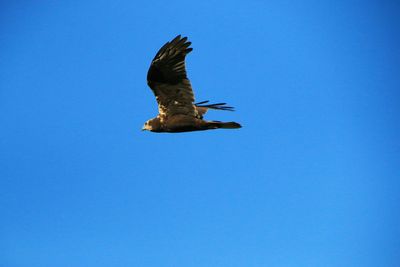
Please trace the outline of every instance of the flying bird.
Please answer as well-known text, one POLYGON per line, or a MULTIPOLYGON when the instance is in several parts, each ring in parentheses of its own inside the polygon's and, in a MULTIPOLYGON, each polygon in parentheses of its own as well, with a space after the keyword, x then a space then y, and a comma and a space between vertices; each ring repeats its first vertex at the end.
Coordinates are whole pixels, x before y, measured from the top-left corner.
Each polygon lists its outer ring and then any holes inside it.
POLYGON ((187 37, 183 38, 179 35, 171 41, 162 46, 152 61, 147 74, 147 83, 155 95, 158 105, 158 110, 159 114, 154 118, 146 121, 142 129, 154 132, 166 132, 170 133, 219 129, 217 128, 230 129, 241 128, 241 124, 234 122, 208 121, 202 119, 204 115, 209 109, 233 111, 233 107, 228 106, 224 103, 209 104, 209 101, 195 102, 194 94, 185 69, 185 56, 193 50, 189 47, 192 43, 187 41, 187 37))

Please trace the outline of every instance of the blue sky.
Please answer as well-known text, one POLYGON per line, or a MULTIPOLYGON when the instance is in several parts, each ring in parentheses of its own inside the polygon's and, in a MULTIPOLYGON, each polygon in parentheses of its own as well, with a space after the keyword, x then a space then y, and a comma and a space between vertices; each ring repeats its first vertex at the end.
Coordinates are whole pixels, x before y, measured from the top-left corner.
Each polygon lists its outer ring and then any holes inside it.
POLYGON ((398 32, 400 5, 394 1, 144 1, 122 1, 2 1, 0 5, 0 192, 0 266, 15 267, 113 266, 174 267, 297 266, 398 266, 400 259, 400 143, 399 138, 400 38, 398 32), (140 131, 144 121, 157 115, 156 102, 145 81, 150 62, 159 48, 178 34, 188 35, 194 49, 187 59, 188 72, 198 101, 226 102, 236 107, 236 112, 211 111, 207 119, 237 121, 245 127, 239 130, 226 130, 173 134, 158 134, 140 131))

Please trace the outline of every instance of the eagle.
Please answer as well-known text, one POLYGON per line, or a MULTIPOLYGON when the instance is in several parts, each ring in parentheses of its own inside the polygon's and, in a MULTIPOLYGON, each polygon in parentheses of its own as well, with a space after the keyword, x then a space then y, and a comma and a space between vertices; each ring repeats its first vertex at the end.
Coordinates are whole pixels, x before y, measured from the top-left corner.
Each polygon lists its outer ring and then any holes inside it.
POLYGON ((234 122, 208 121, 202 119, 208 109, 234 111, 233 107, 229 106, 224 103, 209 104, 209 100, 195 103, 194 93, 185 68, 185 56, 192 51, 191 44, 186 37, 182 38, 180 34, 172 40, 160 48, 152 61, 147 74, 147 82, 155 96, 158 104, 158 115, 154 118, 146 121, 142 129, 159 133, 172 133, 218 129, 232 129, 241 128, 241 124, 234 122))

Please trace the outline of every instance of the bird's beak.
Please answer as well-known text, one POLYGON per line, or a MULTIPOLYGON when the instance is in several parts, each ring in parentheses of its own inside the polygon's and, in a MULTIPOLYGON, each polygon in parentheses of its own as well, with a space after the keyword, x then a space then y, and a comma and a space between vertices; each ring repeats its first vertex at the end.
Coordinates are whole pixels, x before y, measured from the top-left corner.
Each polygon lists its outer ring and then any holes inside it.
POLYGON ((144 127, 140 130, 142 131, 145 131, 146 129, 144 127))

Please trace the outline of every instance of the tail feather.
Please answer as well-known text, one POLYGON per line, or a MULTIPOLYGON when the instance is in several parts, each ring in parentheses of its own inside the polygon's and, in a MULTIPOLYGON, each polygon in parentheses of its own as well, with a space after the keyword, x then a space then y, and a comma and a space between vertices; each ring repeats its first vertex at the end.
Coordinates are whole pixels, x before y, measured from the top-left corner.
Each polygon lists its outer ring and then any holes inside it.
POLYGON ((208 124, 209 128, 212 129, 222 128, 223 129, 237 129, 242 127, 239 123, 233 122, 227 122, 213 121, 209 121, 208 124))

